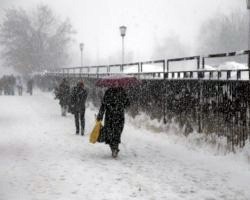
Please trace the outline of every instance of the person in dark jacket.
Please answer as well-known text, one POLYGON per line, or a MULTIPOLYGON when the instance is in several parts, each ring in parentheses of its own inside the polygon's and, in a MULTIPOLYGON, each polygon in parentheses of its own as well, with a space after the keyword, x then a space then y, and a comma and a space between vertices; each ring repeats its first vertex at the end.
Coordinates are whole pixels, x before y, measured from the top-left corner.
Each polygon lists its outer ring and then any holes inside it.
POLYGON ((60 84, 57 90, 56 91, 56 96, 59 100, 59 103, 61 107, 61 112, 62 116, 66 116, 67 110, 68 110, 68 106, 70 102, 70 86, 67 80, 64 78, 60 84))
POLYGON ((103 118, 104 113, 105 115, 104 126, 101 134, 103 134, 105 138, 105 143, 109 145, 111 149, 113 158, 117 157, 119 150, 119 144, 121 141, 121 134, 123 130, 124 126, 125 118, 125 109, 130 103, 128 99, 127 95, 125 91, 122 87, 113 87, 115 88, 111 88, 107 89, 104 95, 99 112, 97 118, 97 120, 102 120, 103 118))
POLYGON ((86 89, 84 87, 84 83, 83 81, 79 81, 75 87, 73 89, 71 95, 71 110, 74 115, 75 118, 76 134, 79 134, 79 130, 80 130, 79 126, 79 122, 80 120, 81 130, 81 135, 84 135, 85 123, 85 105, 87 97, 88 94, 86 89))
POLYGON ((31 96, 33 93, 33 79, 32 78, 28 80, 27 85, 27 93, 30 93, 31 96))

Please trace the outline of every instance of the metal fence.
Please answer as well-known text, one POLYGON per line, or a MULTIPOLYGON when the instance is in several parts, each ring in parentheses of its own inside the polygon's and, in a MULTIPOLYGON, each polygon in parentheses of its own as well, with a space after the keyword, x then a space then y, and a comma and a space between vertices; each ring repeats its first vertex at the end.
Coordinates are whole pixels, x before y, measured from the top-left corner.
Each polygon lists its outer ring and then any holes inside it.
MULTIPOLYGON (((184 130, 185 135, 196 129, 199 133, 210 134, 215 133, 219 136, 226 137, 229 145, 234 149, 235 146, 243 147, 250 134, 250 83, 249 81, 250 51, 241 51, 219 54, 214 54, 203 56, 196 56, 163 60, 151 61, 112 65, 65 68, 48 72, 46 77, 67 77, 70 79, 76 79, 83 78, 89 83, 91 88, 94 88, 93 84, 95 80, 104 76, 120 73, 123 73, 135 76, 142 80, 142 84, 138 87, 132 88, 128 91, 133 106, 130 110, 133 116, 142 111, 147 113, 153 118, 163 119, 165 123, 175 120, 184 130), (243 55, 247 57, 247 64, 248 68, 240 69, 209 70, 205 69, 205 64, 208 59, 224 58, 243 55), (190 61, 195 61, 196 70, 186 71, 170 71, 169 68, 173 62, 190 61)), ((92 97, 93 100, 100 96, 95 87, 92 97)))

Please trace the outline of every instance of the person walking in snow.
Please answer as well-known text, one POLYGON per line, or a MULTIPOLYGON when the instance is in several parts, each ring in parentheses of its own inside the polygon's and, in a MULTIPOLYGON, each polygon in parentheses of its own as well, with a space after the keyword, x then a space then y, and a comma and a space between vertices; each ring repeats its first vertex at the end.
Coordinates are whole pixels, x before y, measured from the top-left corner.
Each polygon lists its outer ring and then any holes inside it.
POLYGON ((31 96, 33 93, 33 80, 34 79, 30 78, 27 83, 27 93, 30 93, 31 96))
POLYGON ((62 116, 66 116, 66 114, 67 112, 70 99, 70 86, 67 80, 64 78, 60 84, 56 92, 56 96, 59 100, 59 103, 61 107, 61 112, 62 116))
POLYGON ((125 91, 122 87, 112 87, 108 89, 107 89, 102 100, 101 106, 98 114, 97 119, 98 121, 102 121, 104 114, 105 114, 104 126, 102 129, 101 136, 102 134, 105 139, 105 143, 109 145, 111 149, 112 153, 112 157, 116 158, 118 154, 119 150, 119 144, 121 141, 121 135, 124 127, 125 119, 125 108, 129 106, 130 104, 129 100, 125 91))
POLYGON ((80 128, 81 128, 81 135, 84 135, 85 123, 85 105, 88 94, 88 93, 84 86, 84 83, 81 79, 77 84, 72 90, 71 97, 71 111, 74 115, 75 118, 76 134, 79 134, 80 128), (79 127, 79 123, 80 121, 80 125, 81 127, 79 127))
POLYGON ((22 80, 20 76, 18 76, 16 80, 16 86, 18 91, 18 95, 21 96, 22 96, 23 87, 22 80))

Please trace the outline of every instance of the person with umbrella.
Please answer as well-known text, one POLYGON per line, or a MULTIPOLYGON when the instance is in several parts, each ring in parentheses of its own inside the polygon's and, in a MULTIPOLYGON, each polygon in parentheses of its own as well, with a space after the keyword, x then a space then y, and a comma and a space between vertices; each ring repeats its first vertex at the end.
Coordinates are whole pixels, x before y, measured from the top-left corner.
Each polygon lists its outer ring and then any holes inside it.
POLYGON ((124 127, 125 119, 125 110, 130 104, 130 103, 124 88, 125 87, 135 84, 134 77, 108 77, 99 80, 96 85, 101 86, 108 87, 104 95, 102 100, 100 109, 96 119, 101 122, 105 113, 104 127, 102 128, 101 135, 103 135, 105 143, 109 145, 111 149, 112 153, 112 157, 116 158, 118 154, 119 150, 119 144, 121 141, 121 135, 124 127))

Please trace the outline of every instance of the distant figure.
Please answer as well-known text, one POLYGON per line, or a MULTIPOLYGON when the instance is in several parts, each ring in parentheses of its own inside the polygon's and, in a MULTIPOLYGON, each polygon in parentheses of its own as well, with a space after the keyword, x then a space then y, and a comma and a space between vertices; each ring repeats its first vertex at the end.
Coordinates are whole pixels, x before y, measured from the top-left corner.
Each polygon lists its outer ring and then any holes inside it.
POLYGON ((10 75, 9 78, 9 83, 10 95, 15 95, 15 91, 16 79, 14 75, 10 75))
POLYGON ((8 76, 6 75, 4 76, 3 76, 2 80, 2 84, 4 92, 4 95, 14 95, 15 93, 15 89, 14 89, 16 82, 16 80, 14 76, 12 75, 8 76))
POLYGON ((16 80, 16 84, 18 92, 18 95, 21 96, 22 96, 22 94, 23 86, 22 81, 20 76, 18 76, 16 80))
POLYGON ((2 85, 4 93, 4 95, 10 95, 9 82, 8 84, 9 80, 8 82, 8 76, 4 75, 2 79, 2 85))
POLYGON ((119 144, 121 141, 121 135, 124 127, 125 119, 125 108, 130 105, 127 95, 122 87, 113 87, 115 88, 110 88, 105 92, 99 112, 97 118, 99 121, 103 119, 103 115, 105 114, 104 126, 102 130, 103 133, 102 133, 105 137, 105 143, 109 145, 111 149, 113 158, 116 158, 118 154, 119 150, 119 144))
POLYGON ((28 92, 31 96, 33 93, 33 79, 29 79, 27 83, 27 94, 28 92))
POLYGON ((70 100, 70 86, 67 80, 64 78, 60 84, 56 92, 56 96, 59 100, 59 103, 61 107, 61 112, 62 116, 66 116, 67 110, 68 112, 68 107, 70 100))
POLYGON ((81 79, 73 89, 71 95, 71 107, 72 113, 73 113, 75 118, 76 134, 79 134, 80 129, 79 126, 79 122, 80 120, 81 128, 81 135, 84 135, 85 123, 85 105, 88 94, 86 89, 84 87, 84 83, 81 79))
POLYGON ((3 85, 3 78, 1 78, 0 81, 0 95, 2 95, 3 89, 4 88, 3 85))

